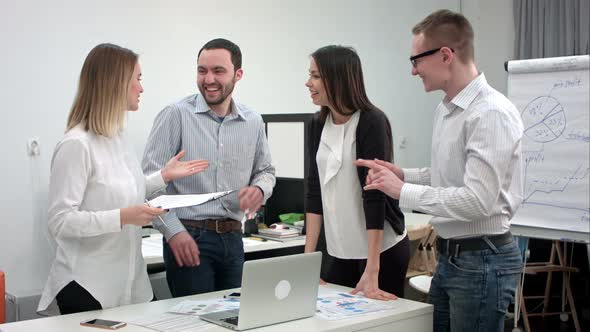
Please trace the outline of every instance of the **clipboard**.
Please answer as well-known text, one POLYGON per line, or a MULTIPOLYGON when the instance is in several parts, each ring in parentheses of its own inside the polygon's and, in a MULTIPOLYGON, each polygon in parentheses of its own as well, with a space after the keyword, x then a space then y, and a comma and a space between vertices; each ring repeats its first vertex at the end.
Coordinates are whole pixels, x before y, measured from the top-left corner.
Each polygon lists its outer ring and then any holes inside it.
POLYGON ((204 204, 211 201, 217 200, 238 191, 239 190, 228 190, 230 191, 225 191, 206 194, 199 194, 177 195, 162 195, 155 198, 149 201, 149 205, 154 207, 158 207, 164 209, 172 209, 176 208, 194 206, 204 204))

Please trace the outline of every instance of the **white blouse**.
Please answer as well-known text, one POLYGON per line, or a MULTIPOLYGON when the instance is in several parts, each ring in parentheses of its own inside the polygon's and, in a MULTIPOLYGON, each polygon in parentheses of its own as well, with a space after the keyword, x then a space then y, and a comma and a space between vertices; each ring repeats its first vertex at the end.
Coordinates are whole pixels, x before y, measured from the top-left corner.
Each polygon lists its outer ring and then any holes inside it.
MULTIPOLYGON (((326 234, 327 251, 332 256, 343 259, 368 259, 368 236, 364 211, 362 193, 362 187, 358 178, 357 168, 354 164, 356 157, 356 132, 361 111, 356 111, 346 123, 338 125, 334 123, 330 114, 327 118, 321 136, 320 143, 316 157, 322 197, 324 227, 326 234)), ((398 236, 389 223, 385 221, 381 252, 391 248, 405 237, 406 232, 398 236)))
POLYGON ((130 148, 123 133, 111 138, 87 132, 80 124, 67 132, 55 149, 51 165, 48 220, 49 231, 57 245, 56 259, 53 263, 37 311, 53 312, 55 307, 51 306, 60 290, 74 280, 89 292, 105 308, 150 301, 153 295, 141 249, 141 228, 133 225, 120 226, 120 208, 143 203, 146 193, 151 193, 164 188, 165 184, 159 171, 144 177, 136 156, 130 148))

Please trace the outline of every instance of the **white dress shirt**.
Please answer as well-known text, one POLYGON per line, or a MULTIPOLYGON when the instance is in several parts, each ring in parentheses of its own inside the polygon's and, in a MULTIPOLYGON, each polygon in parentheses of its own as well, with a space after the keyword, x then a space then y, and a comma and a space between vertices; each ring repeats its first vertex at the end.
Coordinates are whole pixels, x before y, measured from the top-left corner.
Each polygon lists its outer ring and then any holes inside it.
POLYGON ((521 144, 523 125, 518 110, 506 97, 488 85, 483 73, 472 81, 448 103, 441 102, 436 108, 432 140, 431 167, 420 169, 404 169, 405 183, 401 190, 400 207, 419 210, 434 216, 431 222, 434 228, 441 237, 446 238, 471 237, 481 235, 506 233, 509 229, 509 221, 515 213, 523 199, 521 144))
MULTIPOLYGON (((359 120, 360 111, 356 111, 346 123, 338 125, 333 122, 330 114, 326 119, 316 157, 322 197, 324 226, 326 234, 327 251, 332 256, 343 259, 368 259, 368 235, 363 204, 362 192, 363 190, 358 177, 357 169, 354 163, 356 159, 356 132, 359 120)), ((384 225, 381 253, 390 248, 403 239, 406 232, 398 236, 392 228, 388 221, 384 225)))
POLYGON ((120 226, 120 208, 144 203, 145 194, 163 188, 165 184, 159 171, 145 178, 142 172, 138 160, 130 148, 123 133, 111 138, 100 136, 84 130, 79 124, 67 132, 55 149, 51 165, 48 220, 49 231, 57 245, 56 259, 53 263, 37 311, 46 311, 60 290, 74 280, 84 288, 105 308, 150 301, 153 295, 141 249, 141 227, 130 225, 120 226))

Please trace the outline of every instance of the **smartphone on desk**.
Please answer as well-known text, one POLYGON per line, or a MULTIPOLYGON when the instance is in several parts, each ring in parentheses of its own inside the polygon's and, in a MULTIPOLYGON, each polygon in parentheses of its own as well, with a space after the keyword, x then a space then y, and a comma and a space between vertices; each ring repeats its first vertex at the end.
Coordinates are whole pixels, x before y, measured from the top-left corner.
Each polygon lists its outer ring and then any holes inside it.
POLYGON ((84 321, 79 324, 83 326, 84 326, 100 328, 105 329, 114 330, 119 329, 127 325, 126 324, 125 322, 121 322, 102 319, 89 319, 91 320, 84 321))
POLYGON ((229 299, 235 299, 240 297, 241 293, 239 292, 231 292, 233 293, 226 294, 225 293, 224 298, 229 299))

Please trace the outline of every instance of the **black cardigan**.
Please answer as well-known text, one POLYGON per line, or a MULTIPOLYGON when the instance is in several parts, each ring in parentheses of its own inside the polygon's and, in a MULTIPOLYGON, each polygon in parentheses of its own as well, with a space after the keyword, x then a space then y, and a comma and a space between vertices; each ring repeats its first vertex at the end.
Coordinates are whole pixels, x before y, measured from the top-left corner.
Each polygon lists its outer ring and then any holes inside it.
MULTIPOLYGON (((385 114, 380 111, 368 110, 370 111, 361 111, 356 132, 356 153, 358 158, 371 160, 375 159, 392 160, 392 155, 391 127, 385 114)), ((398 201, 377 190, 363 191, 362 195, 367 229, 383 229, 385 219, 389 222, 396 234, 402 234, 405 228, 404 216, 399 207, 398 201)), ((316 157, 325 121, 321 119, 318 111, 309 123, 308 131, 310 136, 308 153, 309 167, 307 180, 308 190, 306 197, 306 212, 323 215, 322 199, 316 157)), ((358 176, 362 187, 365 183, 368 169, 364 167, 357 167, 358 176)))

